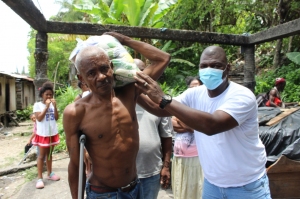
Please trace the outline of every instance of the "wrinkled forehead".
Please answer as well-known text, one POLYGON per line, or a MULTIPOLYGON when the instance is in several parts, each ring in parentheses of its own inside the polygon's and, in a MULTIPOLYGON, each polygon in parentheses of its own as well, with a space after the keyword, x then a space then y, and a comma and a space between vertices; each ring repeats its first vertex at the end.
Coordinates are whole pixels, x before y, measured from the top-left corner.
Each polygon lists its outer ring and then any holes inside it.
POLYGON ((82 68, 85 68, 95 64, 110 64, 110 61, 108 56, 106 52, 102 49, 96 46, 90 46, 81 50, 76 57, 75 64, 75 66, 79 72, 82 68))

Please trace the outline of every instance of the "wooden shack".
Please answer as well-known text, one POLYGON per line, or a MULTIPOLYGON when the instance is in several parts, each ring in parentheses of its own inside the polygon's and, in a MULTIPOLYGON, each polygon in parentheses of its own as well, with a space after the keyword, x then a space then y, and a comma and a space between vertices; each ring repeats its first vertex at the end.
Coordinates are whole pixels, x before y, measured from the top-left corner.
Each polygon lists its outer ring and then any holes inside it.
POLYGON ((27 108, 29 105, 33 105, 35 101, 35 91, 33 81, 34 79, 31 78, 23 75, 15 74, 11 74, 4 72, 0 72, 0 115, 1 121, 6 127, 7 125, 7 118, 10 117, 10 113, 13 112, 27 108))

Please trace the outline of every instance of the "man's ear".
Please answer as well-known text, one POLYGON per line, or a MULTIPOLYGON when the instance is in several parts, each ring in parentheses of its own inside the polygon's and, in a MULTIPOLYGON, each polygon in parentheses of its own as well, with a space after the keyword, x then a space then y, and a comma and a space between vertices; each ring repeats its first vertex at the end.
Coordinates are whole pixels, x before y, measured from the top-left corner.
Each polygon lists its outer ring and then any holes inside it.
POLYGON ((227 76, 228 78, 230 70, 231 69, 231 65, 229 64, 227 64, 224 72, 222 76, 222 78, 226 77, 227 76))
POLYGON ((228 73, 229 73, 231 69, 231 65, 229 64, 227 64, 227 69, 228 73))
POLYGON ((82 76, 79 74, 77 74, 77 77, 80 82, 82 82, 83 85, 84 83, 82 76))
POLYGON ((113 68, 114 70, 114 66, 111 60, 110 62, 110 66, 113 71, 112 72, 113 74, 114 72, 114 71, 113 68))

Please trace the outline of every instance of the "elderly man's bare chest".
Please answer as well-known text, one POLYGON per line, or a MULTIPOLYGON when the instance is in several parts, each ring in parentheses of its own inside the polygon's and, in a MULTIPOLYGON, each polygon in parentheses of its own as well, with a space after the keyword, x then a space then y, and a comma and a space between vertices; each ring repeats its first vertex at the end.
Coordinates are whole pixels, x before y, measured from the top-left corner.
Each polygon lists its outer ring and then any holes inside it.
POLYGON ((114 101, 113 103, 99 106, 93 106, 87 107, 81 126, 81 130, 86 134, 96 139, 99 139, 113 137, 118 134, 122 135, 130 134, 137 129, 137 123, 136 118, 135 111, 134 107, 127 107, 118 101, 114 101))

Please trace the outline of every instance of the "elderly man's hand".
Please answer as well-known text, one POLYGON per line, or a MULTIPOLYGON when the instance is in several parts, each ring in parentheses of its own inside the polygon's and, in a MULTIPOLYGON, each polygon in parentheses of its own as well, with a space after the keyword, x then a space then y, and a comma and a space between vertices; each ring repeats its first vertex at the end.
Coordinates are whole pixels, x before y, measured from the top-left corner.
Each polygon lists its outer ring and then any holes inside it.
POLYGON ((106 32, 102 35, 108 35, 112 36, 118 40, 122 45, 126 45, 126 41, 131 39, 131 38, 126 36, 119 33, 113 32, 106 32))
POLYGON ((154 102, 157 104, 159 104, 162 99, 162 96, 164 96, 164 94, 157 82, 155 81, 150 77, 142 72, 137 72, 135 78, 136 82, 135 86, 138 88, 154 102))

